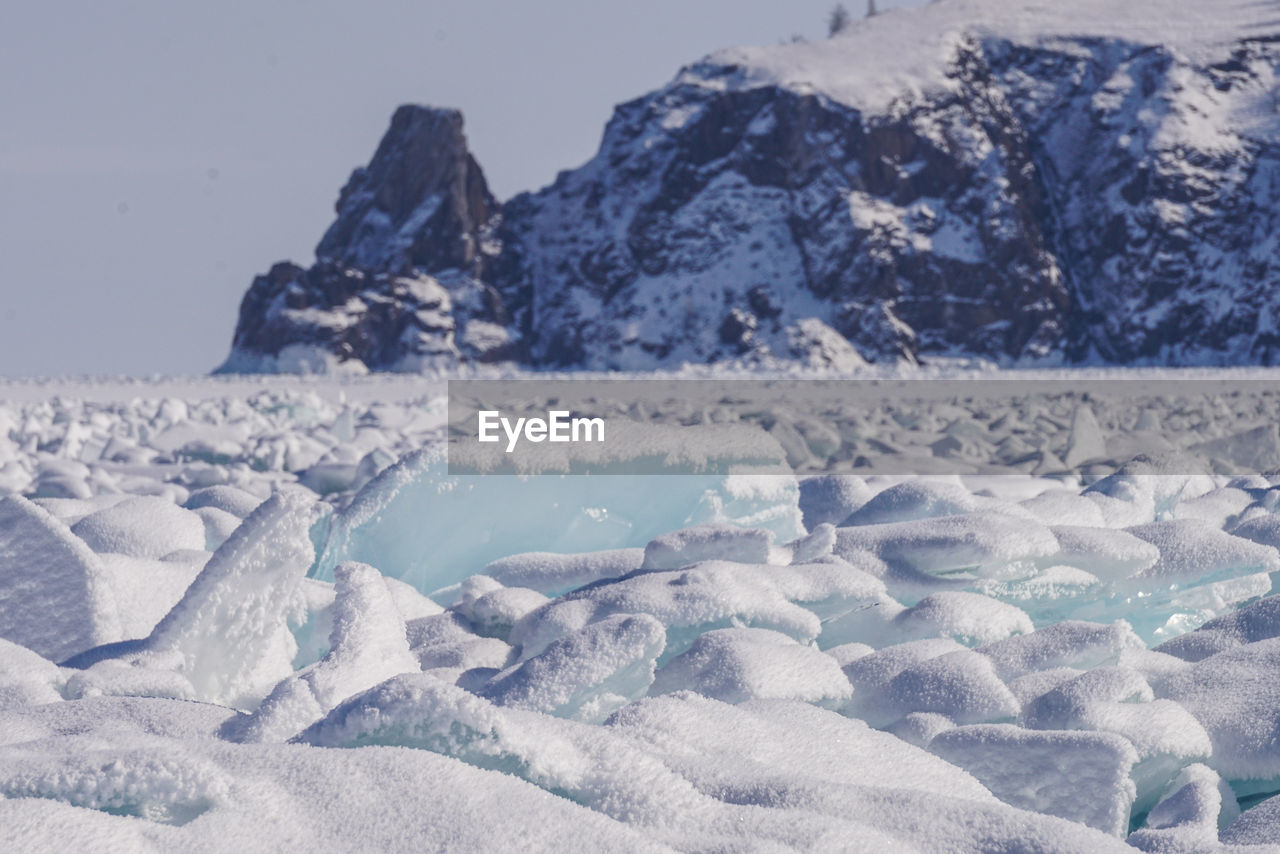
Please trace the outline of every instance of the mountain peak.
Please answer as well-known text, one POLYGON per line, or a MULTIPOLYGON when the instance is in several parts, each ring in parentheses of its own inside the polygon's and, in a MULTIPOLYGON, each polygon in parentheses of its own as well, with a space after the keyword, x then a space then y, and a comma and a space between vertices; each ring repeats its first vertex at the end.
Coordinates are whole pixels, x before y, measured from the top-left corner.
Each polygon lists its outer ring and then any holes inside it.
POLYGON ((356 169, 340 192, 336 207, 337 217, 317 246, 316 257, 368 270, 400 273, 415 269, 432 274, 444 269, 460 269, 479 274, 481 263, 481 231, 499 209, 480 168, 468 150, 461 111, 406 104, 398 108, 369 165, 356 169))

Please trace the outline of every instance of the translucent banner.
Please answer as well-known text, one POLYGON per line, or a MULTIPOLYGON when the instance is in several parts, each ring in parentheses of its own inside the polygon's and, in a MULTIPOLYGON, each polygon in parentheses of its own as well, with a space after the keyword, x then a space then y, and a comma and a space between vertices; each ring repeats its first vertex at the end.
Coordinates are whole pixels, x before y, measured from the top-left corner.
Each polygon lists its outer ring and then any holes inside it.
POLYGON ((968 474, 1104 475, 1120 470, 1157 474, 1267 474, 1280 470, 1280 383, 1260 380, 997 380, 549 380, 449 381, 448 463, 451 474, 547 474, 856 473, 865 475, 968 474))

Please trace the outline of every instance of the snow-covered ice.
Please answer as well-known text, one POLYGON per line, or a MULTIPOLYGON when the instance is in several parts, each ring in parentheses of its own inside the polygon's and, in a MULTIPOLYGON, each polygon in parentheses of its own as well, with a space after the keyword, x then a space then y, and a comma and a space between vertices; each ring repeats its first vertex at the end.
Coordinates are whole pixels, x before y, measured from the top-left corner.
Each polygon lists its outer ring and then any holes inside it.
MULTIPOLYGON (((885 475, 493 476, 450 474, 438 448, 446 422, 439 389, 368 379, 282 386, 207 380, 150 400, 137 389, 83 388, 86 396, 126 395, 124 402, 16 400, 0 404, 14 487, 0 501, 0 823, 21 848, 391 848, 654 850, 1263 851, 1280 844, 1280 596, 1270 595, 1280 565, 1277 482, 1271 475, 1160 474, 1137 464, 1112 475, 885 475), (67 419, 101 405, 100 416, 66 441, 67 419)), ((1078 455, 1098 451, 1087 414, 1073 420, 1078 455)))

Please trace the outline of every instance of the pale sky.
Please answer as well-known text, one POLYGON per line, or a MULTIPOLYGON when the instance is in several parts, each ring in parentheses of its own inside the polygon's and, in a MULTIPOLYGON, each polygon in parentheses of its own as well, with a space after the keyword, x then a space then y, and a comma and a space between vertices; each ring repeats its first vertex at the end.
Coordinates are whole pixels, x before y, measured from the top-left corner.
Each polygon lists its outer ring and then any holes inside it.
MULTIPOLYGON (((830 0, 650 0, 641 3, 495 0, 374 0, 340 3, 323 0, 232 0, 203 4, 157 0, 7 3, 0 42, 0 376, 203 374, 227 354, 240 300, 252 277, 280 259, 311 264, 314 246, 332 217, 336 194, 352 169, 368 161, 397 104, 412 102, 461 108, 471 146, 499 199, 541 186, 592 156, 613 106, 666 83, 681 66, 721 47, 823 37, 830 0)), ((907 3, 883 0, 880 9, 907 3)), ((859 16, 864 4, 846 3, 859 16)))

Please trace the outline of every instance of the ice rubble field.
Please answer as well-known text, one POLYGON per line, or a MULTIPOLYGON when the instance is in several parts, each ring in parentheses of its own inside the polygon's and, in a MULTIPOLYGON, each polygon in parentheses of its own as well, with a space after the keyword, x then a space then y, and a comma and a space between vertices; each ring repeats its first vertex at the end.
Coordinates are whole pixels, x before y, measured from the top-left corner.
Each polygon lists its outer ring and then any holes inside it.
MULTIPOLYGON (((1154 474, 1141 465, 1086 483, 1076 476, 451 478, 441 460, 442 387, 409 380, 336 383, 206 380, 180 383, 0 387, 0 763, 0 825, 8 850, 564 850, 777 850, 1171 852, 1280 850, 1280 645, 1280 597, 1268 597, 1280 570, 1280 478, 1154 474)), ((1210 416, 1185 421, 1201 440, 1217 439, 1230 425, 1210 416)))

